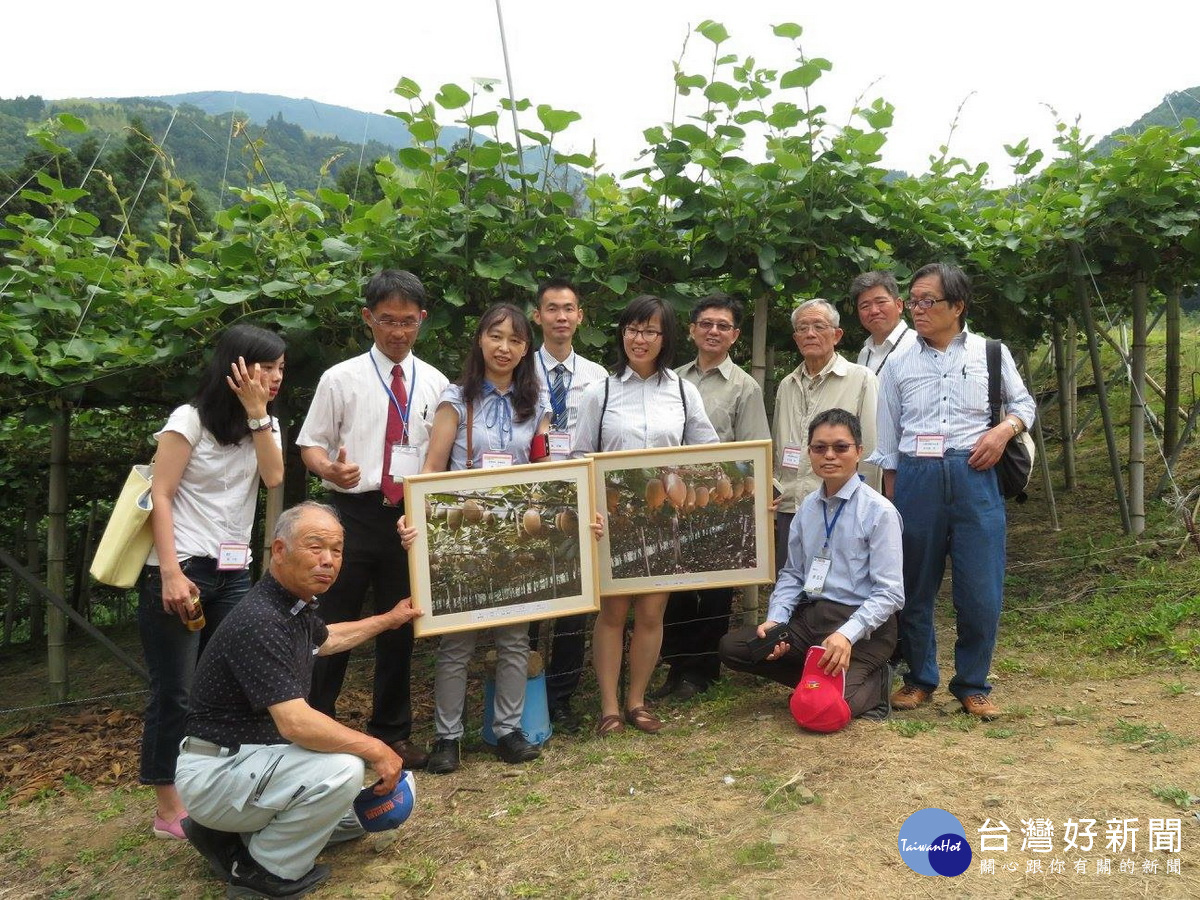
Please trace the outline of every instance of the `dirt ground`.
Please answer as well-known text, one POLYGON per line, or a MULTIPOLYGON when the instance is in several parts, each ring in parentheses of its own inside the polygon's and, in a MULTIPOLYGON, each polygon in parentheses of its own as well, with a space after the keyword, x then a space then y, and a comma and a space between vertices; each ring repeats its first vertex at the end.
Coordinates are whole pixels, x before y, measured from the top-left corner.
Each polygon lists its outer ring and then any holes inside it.
MULTIPOLYGON (((520 769, 504 766, 475 746, 459 772, 446 777, 419 776, 418 810, 404 828, 332 850, 325 855, 335 874, 317 897, 927 897, 1194 897, 1200 895, 1200 820, 1152 791, 1200 791, 1200 676, 1174 673, 1160 679, 1082 680, 1063 686, 1020 676, 997 679, 996 695, 1012 712, 1003 720, 987 724, 968 720, 944 693, 924 708, 881 724, 859 721, 835 736, 799 733, 786 711, 786 691, 733 676, 711 698, 667 710, 672 729, 655 738, 628 733, 606 740, 556 736, 541 760, 520 769), (955 879, 920 876, 907 868, 896 851, 899 828, 910 814, 925 807, 940 807, 959 817, 975 855, 970 869, 955 879), (1053 822, 1052 853, 1022 851, 1022 819, 1053 822), (1150 819, 1180 819, 1179 853, 1149 849, 1150 819), (1095 819, 1093 851, 1062 851, 1066 820, 1095 819), (1119 853, 1105 847, 1109 819, 1136 820, 1136 846, 1119 853), (987 820, 1010 828, 1007 852, 980 853, 980 830, 987 820), (995 873, 980 871, 985 859, 995 859, 995 873)), ((135 784, 138 717, 113 709, 42 732, 27 728, 0 741, 0 767, 7 791, 62 772, 32 800, 12 796, 0 815, 0 898, 103 897, 219 897, 222 890, 190 847, 150 837, 151 793, 135 784)), ((349 700, 362 705, 366 693, 357 690, 349 700)))

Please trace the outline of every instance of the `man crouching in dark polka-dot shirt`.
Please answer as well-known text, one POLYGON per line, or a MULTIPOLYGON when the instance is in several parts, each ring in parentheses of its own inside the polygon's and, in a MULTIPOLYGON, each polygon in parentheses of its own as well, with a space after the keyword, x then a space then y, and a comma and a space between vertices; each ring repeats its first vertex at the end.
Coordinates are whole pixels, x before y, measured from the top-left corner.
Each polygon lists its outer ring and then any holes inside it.
POLYGON ((390 793, 402 773, 403 760, 384 741, 346 727, 307 704, 314 658, 347 650, 385 631, 399 627, 419 615, 407 597, 385 614, 327 626, 316 613, 317 600, 336 580, 343 555, 343 530, 333 508, 309 501, 285 511, 279 518, 272 541, 269 571, 226 618, 208 643, 197 667, 175 780, 188 811, 182 830, 218 876, 230 883, 229 897, 295 897, 306 893, 329 877, 328 867, 313 864, 325 844, 352 839, 364 833, 350 806, 362 787, 366 762, 382 780, 375 793, 390 793))

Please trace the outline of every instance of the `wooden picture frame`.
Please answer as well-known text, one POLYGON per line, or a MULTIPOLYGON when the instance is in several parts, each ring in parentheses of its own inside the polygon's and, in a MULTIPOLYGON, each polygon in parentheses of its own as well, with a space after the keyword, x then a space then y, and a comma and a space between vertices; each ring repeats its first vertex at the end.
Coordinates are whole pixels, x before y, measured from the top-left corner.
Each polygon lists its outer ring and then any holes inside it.
POLYGON ((409 476, 405 480, 407 524, 417 528, 418 536, 408 553, 413 604, 425 613, 413 622, 418 637, 597 611, 599 594, 596 541, 590 526, 595 517, 591 461, 585 459, 409 476))
POLYGON ((763 583, 774 581, 774 539, 769 509, 773 470, 771 440, 593 453, 596 498, 601 498, 607 511, 607 527, 598 549, 601 595, 614 595, 763 583))

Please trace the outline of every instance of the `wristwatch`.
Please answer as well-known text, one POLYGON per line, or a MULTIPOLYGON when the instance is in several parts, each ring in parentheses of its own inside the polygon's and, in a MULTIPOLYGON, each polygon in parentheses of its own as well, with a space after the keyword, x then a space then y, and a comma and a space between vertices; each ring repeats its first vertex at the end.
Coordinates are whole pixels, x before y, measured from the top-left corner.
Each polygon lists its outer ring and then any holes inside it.
POLYGON ((1018 419, 1012 418, 1007 419, 1007 420, 1013 430, 1015 436, 1020 435, 1023 429, 1023 424, 1018 419))
POLYGON ((251 418, 246 421, 251 432, 265 431, 271 428, 271 419, 269 415, 260 419, 251 418))

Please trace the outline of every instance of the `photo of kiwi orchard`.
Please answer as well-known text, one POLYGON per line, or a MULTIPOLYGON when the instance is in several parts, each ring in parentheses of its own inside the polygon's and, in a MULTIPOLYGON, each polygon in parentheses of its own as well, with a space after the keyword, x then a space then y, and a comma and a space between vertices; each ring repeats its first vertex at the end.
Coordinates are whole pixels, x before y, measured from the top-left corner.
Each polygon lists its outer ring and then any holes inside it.
POLYGON ((584 459, 409 476, 405 480, 407 522, 418 532, 408 554, 413 603, 424 614, 413 622, 417 637, 593 611, 598 608, 599 586, 594 535, 591 526, 594 517, 592 464, 584 459))
MULTIPOLYGON (((769 577, 767 501, 762 492, 770 493, 769 442, 749 442, 745 444, 709 445, 705 448, 674 448, 674 461, 660 466, 633 466, 617 468, 618 460, 607 461, 605 453, 594 457, 604 480, 602 499, 608 515, 607 551, 608 574, 613 582, 649 578, 658 584, 747 583, 769 577), (741 449, 715 450, 716 446, 741 449)), ((601 590, 609 589, 601 575, 601 590)))
POLYGON ((429 492, 426 496, 430 597, 432 613, 436 616, 577 596, 582 593, 577 484, 572 481, 545 481, 470 491, 429 492))

